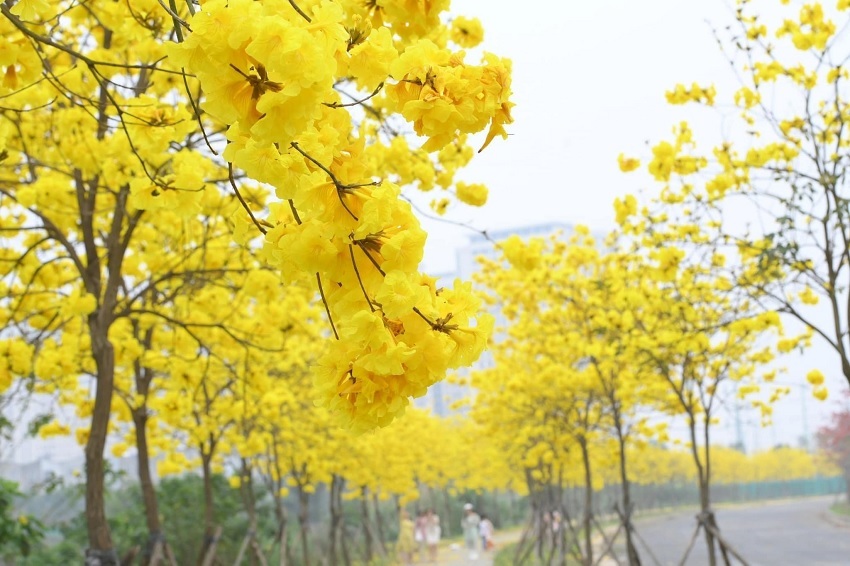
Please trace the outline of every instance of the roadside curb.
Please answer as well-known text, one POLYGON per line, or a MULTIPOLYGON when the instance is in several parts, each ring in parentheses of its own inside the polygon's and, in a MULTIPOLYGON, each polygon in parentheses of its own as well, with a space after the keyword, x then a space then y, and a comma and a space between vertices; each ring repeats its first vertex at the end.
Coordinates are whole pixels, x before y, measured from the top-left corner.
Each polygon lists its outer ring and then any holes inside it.
POLYGON ((850 530, 850 517, 845 517, 829 510, 822 512, 820 516, 828 523, 835 527, 842 528, 850 530))

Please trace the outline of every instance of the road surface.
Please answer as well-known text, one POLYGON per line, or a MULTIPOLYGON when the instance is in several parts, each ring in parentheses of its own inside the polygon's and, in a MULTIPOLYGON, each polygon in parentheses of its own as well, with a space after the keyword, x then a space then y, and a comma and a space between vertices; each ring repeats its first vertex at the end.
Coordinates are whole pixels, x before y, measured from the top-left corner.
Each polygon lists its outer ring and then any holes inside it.
MULTIPOLYGON (((828 510, 835 499, 831 496, 722 507, 715 511, 721 534, 751 566, 850 566, 850 521, 841 521, 828 510)), ((678 565, 692 536, 696 526, 695 511, 689 511, 637 520, 637 532, 647 543, 663 566, 678 565)), ((687 566, 702 566, 708 564, 705 540, 701 533, 688 557, 687 566)), ((639 542, 638 546, 644 566, 650 566, 655 563, 639 542)), ((623 555, 621 547, 618 554, 623 555)))

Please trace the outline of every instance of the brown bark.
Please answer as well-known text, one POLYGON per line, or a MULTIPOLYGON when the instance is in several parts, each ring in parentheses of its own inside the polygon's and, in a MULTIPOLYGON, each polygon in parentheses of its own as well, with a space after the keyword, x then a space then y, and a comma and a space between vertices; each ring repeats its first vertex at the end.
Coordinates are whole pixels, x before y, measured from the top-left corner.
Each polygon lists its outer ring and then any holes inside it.
POLYGON ((344 479, 338 475, 334 474, 331 481, 329 502, 330 520, 329 555, 329 564, 336 565, 338 558, 338 552, 341 546, 342 532, 342 508, 340 495, 344 485, 344 479))
MULTIPOLYGON (((152 377, 152 372, 147 368, 142 367, 141 363, 137 360, 134 364, 135 387, 138 395, 144 400, 141 406, 132 408, 132 412, 137 452, 137 469, 149 538, 147 543, 142 551, 142 564, 146 566, 156 566, 162 558, 165 542, 159 516, 157 496, 150 468, 150 454, 148 443, 146 426, 148 421, 147 398, 152 377)), ((140 337, 138 325, 134 322, 134 333, 141 342, 143 347, 150 348, 153 336, 153 329, 148 329, 140 337)))
POLYGON ((630 566, 640 566, 641 562, 634 542, 633 527, 631 520, 633 505, 631 498, 630 485, 627 471, 625 437, 623 431, 623 425, 620 417, 619 408, 615 406, 614 417, 614 423, 618 441, 619 449, 619 465, 622 493, 622 519, 626 542, 626 547, 628 562, 630 566))
POLYGON ((85 448, 85 474, 86 480, 85 503, 85 515, 88 533, 89 548, 86 552, 86 566, 118 566, 119 562, 118 556, 114 549, 106 517, 104 503, 104 492, 105 470, 103 453, 105 446, 111 410, 111 404, 114 385, 114 350, 95 314, 89 316, 89 325, 92 338, 92 348, 97 369, 95 399, 89 435, 85 448))
POLYGON ((584 563, 588 566, 594 565, 593 555, 592 536, 593 502, 593 490, 591 468, 587 440, 585 436, 579 436, 578 441, 581 450, 585 476, 585 494, 583 524, 585 543, 584 563))
MULTIPOLYGON (((383 517, 380 511, 378 494, 375 492, 372 497, 374 510, 375 514, 376 536, 380 550, 382 555, 386 555, 385 537, 383 517)), ((446 523, 450 522, 447 515, 446 523)))
MULTIPOLYGON (((706 517, 711 512, 710 497, 709 472, 708 461, 704 467, 697 443, 696 418, 691 409, 688 414, 688 422, 692 454, 698 473, 698 479, 699 487, 701 516, 706 517)), ((705 534, 709 561, 710 566, 716 566, 717 562, 715 543, 714 537, 708 529, 702 529, 705 534)), ((708 454, 708 446, 706 445, 705 449, 708 454)))
POLYGON ((364 487, 361 492, 361 497, 360 501, 361 505, 361 518, 363 530, 364 541, 365 563, 371 563, 373 556, 373 539, 370 524, 370 520, 368 508, 368 490, 364 487))
POLYGON ((203 482, 204 504, 203 512, 204 522, 204 537, 198 557, 197 564, 201 565, 207 562, 208 555, 215 550, 216 534, 214 515, 214 494, 212 482, 212 473, 211 468, 212 450, 208 451, 202 446, 201 451, 203 482))
POLYGON ((143 553, 145 564, 149 563, 154 547, 158 541, 164 542, 158 508, 158 501, 150 469, 149 452, 147 440, 146 427, 148 416, 145 408, 141 407, 133 411, 133 419, 135 430, 138 473, 147 527, 149 535, 149 541, 143 553))
POLYGON ((302 552, 304 566, 310 566, 309 537, 309 495, 303 486, 299 486, 298 492, 299 502, 299 511, 298 515, 302 552))

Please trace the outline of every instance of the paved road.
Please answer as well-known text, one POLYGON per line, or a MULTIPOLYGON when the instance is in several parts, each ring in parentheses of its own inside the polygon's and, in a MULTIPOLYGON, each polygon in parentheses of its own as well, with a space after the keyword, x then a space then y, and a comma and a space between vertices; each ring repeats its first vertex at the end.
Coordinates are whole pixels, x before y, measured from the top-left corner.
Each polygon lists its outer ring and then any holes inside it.
MULTIPOLYGON (((837 521, 828 509, 835 497, 822 497, 753 504, 721 508, 715 512, 722 535, 752 566, 850 566, 850 522, 837 521)), ((663 566, 678 565, 695 528, 695 511, 637 520, 638 533, 650 546, 663 566)), ((708 564, 705 539, 700 534, 687 561, 688 566, 702 566, 708 564)), ((651 565, 653 561, 639 545, 644 564, 651 565)))

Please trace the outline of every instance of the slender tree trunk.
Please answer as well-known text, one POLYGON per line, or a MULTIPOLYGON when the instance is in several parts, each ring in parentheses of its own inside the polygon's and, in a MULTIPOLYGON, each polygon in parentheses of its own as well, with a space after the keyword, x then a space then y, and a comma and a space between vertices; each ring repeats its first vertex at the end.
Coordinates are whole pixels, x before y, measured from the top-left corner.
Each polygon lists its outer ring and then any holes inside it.
POLYGON ((104 484, 105 466, 103 457, 111 411, 111 405, 114 387, 114 349, 106 334, 107 330, 98 320, 94 312, 89 318, 89 324, 92 343, 92 348, 97 370, 95 397, 90 429, 85 448, 85 474, 86 480, 85 503, 85 514, 88 536, 88 546, 85 562, 85 566, 118 566, 119 558, 113 546, 105 512, 104 495, 104 484))
POLYGON ((528 497, 530 510, 525 527, 519 541, 515 547, 513 559, 513 563, 518 565, 523 564, 527 555, 531 553, 535 546, 535 537, 538 536, 538 502, 536 494, 536 483, 532 475, 532 469, 525 468, 525 477, 528 490, 528 497))
POLYGON ((338 501, 337 492, 342 490, 343 479, 334 473, 330 486, 329 508, 330 514, 329 560, 330 566, 335 566, 338 562, 338 551, 341 541, 341 533, 342 511, 341 506, 338 506, 338 501))
MULTIPOLYGON (((122 187, 118 193, 106 245, 107 278, 106 285, 102 287, 101 258, 95 239, 94 218, 98 179, 93 179, 87 189, 80 170, 75 168, 74 177, 86 258, 85 272, 80 274, 86 284, 86 290, 99 299, 99 306, 87 319, 92 353, 97 371, 94 403, 89 435, 85 448, 85 515, 89 545, 85 555, 85 566, 119 566, 119 557, 113 546, 105 512, 104 495, 104 451, 111 412, 111 404, 114 390, 115 360, 114 348, 108 337, 115 305, 124 252, 120 243, 129 186, 122 187)), ((109 119, 106 111, 109 99, 108 86, 102 83, 98 97, 98 124, 97 139, 102 140, 108 131, 109 119)), ((112 39, 112 29, 103 28, 102 47, 109 50, 112 39)))
MULTIPOLYGON (((166 541, 163 534, 159 516, 158 503, 156 491, 152 478, 146 425, 148 421, 147 398, 153 374, 151 370, 142 366, 140 360, 135 360, 134 365, 134 377, 136 394, 143 400, 141 406, 131 407, 137 451, 137 469, 148 532, 148 540, 142 550, 142 566, 157 566, 166 554, 166 541)), ((152 344, 154 329, 150 328, 141 333, 138 324, 135 320, 133 326, 134 335, 141 343, 142 347, 150 349, 152 344)))
POLYGON ((625 533, 627 557, 630 566, 640 566, 641 562, 633 538, 633 526, 631 520, 633 508, 630 490, 630 482, 628 478, 626 458, 626 443, 622 423, 620 417, 619 410, 615 410, 614 415, 614 421, 619 447, 619 463, 622 492, 622 510, 623 526, 625 533))
POLYGON ((289 550, 287 529, 286 528, 286 522, 280 524, 279 537, 280 550, 279 557, 279 566, 287 566, 289 550))
MULTIPOLYGON (((257 536, 257 526, 256 499, 254 494, 253 477, 253 472, 248 460, 244 458, 241 459, 240 489, 243 501, 248 517, 248 529, 245 539, 245 549, 250 548, 252 552, 249 559, 252 565, 258 563, 265 565, 266 559, 258 543, 257 536)), ((244 553, 244 550, 240 550, 240 555, 244 553)))
POLYGON ((351 566, 352 564, 348 543, 348 538, 346 535, 344 522, 341 528, 341 550, 345 566, 351 566))
POLYGON ((371 562, 373 557, 373 539, 370 524, 370 520, 368 506, 368 489, 364 486, 361 490, 361 496, 360 500, 361 506, 361 517, 364 540, 365 561, 367 564, 371 562))
MULTIPOLYGON (((701 458, 699 454, 699 448, 697 444, 696 422, 696 418, 691 410, 688 415, 688 422, 691 441, 691 448, 692 454, 698 473, 701 517, 707 517, 711 511, 709 478, 707 466, 704 466, 701 458)), ((709 562, 710 566, 716 566, 717 562, 714 535, 707 529, 703 529, 706 539, 709 562)), ((709 446, 705 446, 706 454, 709 446)))
POLYGON ((287 511, 279 492, 281 486, 279 486, 274 496, 275 506, 275 513, 278 525, 279 553, 279 566, 287 566, 289 561, 289 547, 287 526, 288 524, 288 516, 287 511))
POLYGON ((272 441, 272 449, 268 455, 269 459, 269 467, 268 472, 270 489, 273 491, 273 497, 275 505, 275 514, 278 525, 278 536, 280 547, 279 562, 279 566, 286 566, 290 560, 290 551, 287 528, 288 522, 288 514, 281 495, 281 491, 283 487, 282 472, 280 465, 280 460, 276 443, 272 441))
POLYGON ((214 494, 212 481, 211 460, 212 458, 211 451, 207 452, 202 445, 201 450, 203 482, 204 504, 203 514, 204 520, 204 536, 197 562, 200 565, 204 563, 206 555, 212 550, 215 536, 214 503, 214 494))
POLYGON ((587 442, 587 438, 581 435, 578 440, 581 450, 585 476, 585 489, 584 512, 583 525, 585 544, 585 554, 584 558, 586 566, 592 566, 594 563, 593 557, 592 534, 593 504, 593 491, 591 467, 587 442))
POLYGON ((157 543, 164 546, 165 542, 159 517, 157 496, 151 474, 146 430, 147 414, 145 406, 133 410, 133 417, 136 441, 138 474, 142 496, 149 539, 142 553, 143 564, 155 566, 152 562, 152 554, 157 543))
POLYGON ((302 485, 298 487, 299 508, 298 516, 301 542, 303 562, 304 566, 310 566, 309 537, 309 495, 302 485))
POLYGON ((373 505, 375 514, 376 536, 382 555, 386 555, 385 534, 383 521, 383 517, 380 510, 378 495, 376 491, 372 496, 373 505))

